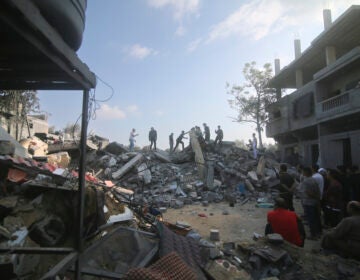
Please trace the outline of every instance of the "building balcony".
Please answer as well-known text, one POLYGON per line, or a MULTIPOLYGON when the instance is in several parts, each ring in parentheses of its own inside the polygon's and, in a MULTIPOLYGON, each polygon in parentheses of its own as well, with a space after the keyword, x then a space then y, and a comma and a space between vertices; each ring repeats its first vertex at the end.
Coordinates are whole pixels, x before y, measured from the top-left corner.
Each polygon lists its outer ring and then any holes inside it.
POLYGON ((289 129, 289 123, 288 118, 282 117, 276 119, 270 120, 266 127, 266 136, 269 137, 273 137, 280 134, 286 133, 289 129))
POLYGON ((325 100, 317 104, 316 107, 317 119, 323 121, 324 121, 340 117, 349 114, 353 113, 360 110, 360 88, 357 88, 343 93, 339 95, 325 100))

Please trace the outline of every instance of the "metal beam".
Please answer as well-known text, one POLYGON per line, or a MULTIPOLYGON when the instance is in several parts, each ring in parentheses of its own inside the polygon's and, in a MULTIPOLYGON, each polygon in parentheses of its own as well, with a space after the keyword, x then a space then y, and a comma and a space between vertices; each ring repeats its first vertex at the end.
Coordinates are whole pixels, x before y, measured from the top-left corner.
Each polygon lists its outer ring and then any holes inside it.
POLYGON ((68 269, 74 262, 77 256, 77 254, 76 252, 68 255, 58 263, 48 272, 40 279, 43 280, 52 280, 56 279, 56 276, 62 272, 68 269))
POLYGON ((83 241, 84 243, 83 237, 84 209, 85 189, 86 185, 85 176, 86 168, 85 170, 86 162, 86 146, 87 136, 88 114, 89 90, 84 90, 83 93, 82 118, 81 131, 80 152, 79 173, 79 180, 78 203, 78 223, 77 240, 76 238, 77 244, 77 250, 79 254, 76 264, 76 279, 81 279, 81 267, 83 247, 83 241))
POLYGON ((0 254, 68 254, 74 252, 74 248, 54 248, 34 247, 15 247, 10 248, 0 248, 0 254))

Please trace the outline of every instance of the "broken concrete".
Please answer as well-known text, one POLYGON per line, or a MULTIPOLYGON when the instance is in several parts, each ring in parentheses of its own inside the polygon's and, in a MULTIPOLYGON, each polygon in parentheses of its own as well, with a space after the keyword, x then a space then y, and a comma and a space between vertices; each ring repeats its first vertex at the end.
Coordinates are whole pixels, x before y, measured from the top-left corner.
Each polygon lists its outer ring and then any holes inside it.
POLYGON ((125 174, 139 162, 143 159, 143 155, 142 154, 138 154, 128 162, 125 165, 115 172, 112 173, 112 178, 114 179, 118 179, 122 177, 125 174))

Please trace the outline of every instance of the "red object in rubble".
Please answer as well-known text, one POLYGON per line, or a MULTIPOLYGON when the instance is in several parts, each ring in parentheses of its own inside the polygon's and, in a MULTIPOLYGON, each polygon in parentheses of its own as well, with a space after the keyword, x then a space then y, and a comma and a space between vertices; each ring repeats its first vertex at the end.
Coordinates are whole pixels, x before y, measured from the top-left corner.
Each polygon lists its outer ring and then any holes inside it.
POLYGON ((203 213, 199 213, 198 216, 201 217, 207 217, 207 215, 203 213))

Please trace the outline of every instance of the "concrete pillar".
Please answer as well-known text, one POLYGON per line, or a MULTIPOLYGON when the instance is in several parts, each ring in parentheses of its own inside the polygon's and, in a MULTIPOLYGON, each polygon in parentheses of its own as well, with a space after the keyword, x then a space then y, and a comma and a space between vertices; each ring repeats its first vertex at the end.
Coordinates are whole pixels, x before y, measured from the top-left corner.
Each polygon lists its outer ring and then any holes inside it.
POLYGON ((298 59, 301 55, 301 43, 300 39, 296 39, 295 38, 294 43, 295 59, 298 59))
MULTIPOLYGON (((274 60, 275 76, 279 74, 280 72, 280 58, 279 60, 278 58, 274 60)), ((277 100, 280 100, 282 96, 281 90, 280 88, 276 88, 276 96, 277 100)))
POLYGON ((280 59, 276 58, 274 61, 275 73, 275 75, 278 75, 280 71, 280 59))
POLYGON ((208 188, 208 189, 212 190, 214 187, 214 165, 213 161, 208 161, 207 164, 206 180, 206 184, 208 188))
POLYGON ((324 29, 327 30, 332 24, 331 10, 329 9, 324 9, 323 11, 323 15, 324 29))
POLYGON ((336 61, 336 51, 335 47, 331 46, 327 46, 325 49, 326 59, 326 64, 329 65, 336 61))
POLYGON ((296 76, 296 88, 298 89, 302 87, 303 85, 303 71, 301 69, 297 69, 295 74, 296 76))

